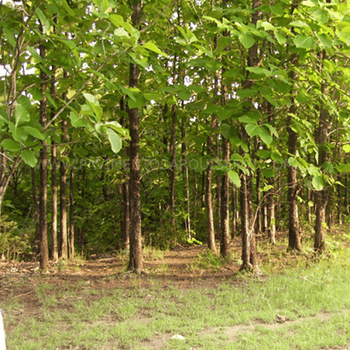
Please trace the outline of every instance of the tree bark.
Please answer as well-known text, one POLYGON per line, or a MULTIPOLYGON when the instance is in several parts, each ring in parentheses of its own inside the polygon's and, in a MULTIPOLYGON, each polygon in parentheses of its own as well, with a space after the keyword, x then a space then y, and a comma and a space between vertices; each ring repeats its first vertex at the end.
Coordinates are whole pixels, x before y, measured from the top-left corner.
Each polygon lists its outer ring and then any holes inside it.
POLYGON ((74 165, 71 165, 70 170, 70 178, 69 199, 70 206, 69 217, 69 257, 70 259, 74 259, 75 253, 75 231, 74 212, 75 208, 74 189, 74 165))
MULTIPOLYGON (((129 184, 130 206, 131 210, 130 215, 130 252, 128 269, 139 275, 142 271, 143 267, 142 244, 141 208, 140 187, 140 169, 139 146, 139 113, 137 108, 128 108, 130 138, 131 136, 130 147, 130 177, 129 184)), ((130 63, 129 87, 137 87, 139 78, 139 70, 137 65, 130 63)), ((141 11, 141 2, 137 2, 132 9, 132 22, 135 27, 138 27, 140 23, 141 11)))
MULTIPOLYGON (((67 224, 67 195, 66 191, 67 187, 67 166, 65 161, 61 160, 60 163, 60 218, 61 240, 61 247, 60 254, 62 259, 68 259, 67 224)), ((62 121, 62 135, 61 140, 64 144, 67 140, 67 122, 64 118, 62 121)))
MULTIPOLYGON (((289 164, 287 177, 288 185, 288 201, 289 211, 288 209, 289 217, 289 237, 288 250, 296 250, 300 252, 301 248, 300 231, 298 206, 297 197, 299 189, 297 179, 297 169, 289 164)), ((289 109, 287 120, 288 144, 288 151, 291 156, 296 156, 297 148, 298 135, 291 127, 291 123, 292 115, 296 114, 297 109, 294 97, 297 93, 295 85, 292 94, 293 92, 292 104, 289 109)), ((298 64, 298 54, 292 54, 291 62, 294 67, 298 64)), ((291 70, 290 77, 290 81, 297 81, 297 75, 292 66, 291 70)), ((293 12, 296 5, 294 5, 292 11, 293 12)), ((292 28, 293 33, 295 28, 292 28)))
MULTIPOLYGON (((40 268, 45 271, 48 267, 49 258, 48 243, 47 220, 47 163, 48 159, 47 144, 45 140, 42 143, 42 147, 40 151, 40 166, 39 171, 40 175, 39 198, 39 211, 40 233, 40 268)), ((46 73, 40 69, 41 89, 43 97, 40 103, 40 122, 43 127, 47 124, 47 98, 45 93, 47 89, 47 77, 46 73)), ((42 44, 39 45, 40 54, 41 58, 45 61, 46 51, 45 46, 42 44)))
MULTIPOLYGON (((207 170, 206 193, 206 209, 207 217, 208 239, 208 248, 213 251, 214 254, 216 254, 215 236, 214 219, 213 211, 212 194, 212 173, 211 164, 209 163, 207 170)), ((212 154, 212 138, 210 135, 207 140, 207 146, 209 158, 212 154)))
MULTIPOLYGON (((174 231, 176 230, 175 207, 175 198, 176 176, 176 124, 177 120, 176 107, 175 103, 171 108, 171 122, 172 120, 171 136, 170 149, 171 165, 169 173, 170 189, 169 205, 172 213, 171 220, 171 224, 174 231)), ((177 78, 176 71, 177 57, 178 56, 174 55, 173 66, 173 84, 177 83, 176 82, 176 76, 177 78)))
MULTIPOLYGON (((229 210, 229 198, 230 184, 228 175, 227 173, 222 176, 221 195, 221 210, 220 214, 221 224, 221 237, 220 252, 223 257, 229 256, 230 233, 229 210)), ((222 139, 223 155, 223 162, 229 162, 230 148, 229 141, 223 137, 222 139)))
MULTIPOLYGON (((327 227, 326 220, 327 193, 324 188, 319 191, 315 191, 316 218, 315 221, 315 234, 314 249, 316 253, 322 253, 325 249, 325 239, 327 227)), ((318 164, 317 164, 320 169, 326 160, 326 152, 325 147, 328 137, 328 131, 329 125, 328 118, 328 114, 327 110, 323 108, 322 103, 320 107, 320 112, 319 123, 317 133, 317 141, 319 154, 318 157, 318 164)), ((327 93, 327 87, 325 83, 322 83, 321 88, 321 93, 326 96, 327 93)), ((325 53, 323 50, 319 55, 321 63, 325 58, 325 53)), ((321 74, 322 72, 322 66, 321 68, 321 74)))

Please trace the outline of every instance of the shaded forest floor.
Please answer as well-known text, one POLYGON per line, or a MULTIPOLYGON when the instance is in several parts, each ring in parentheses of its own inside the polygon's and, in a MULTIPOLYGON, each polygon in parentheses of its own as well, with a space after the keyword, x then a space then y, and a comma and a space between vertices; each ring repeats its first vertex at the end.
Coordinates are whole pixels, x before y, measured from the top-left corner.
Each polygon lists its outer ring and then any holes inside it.
MULTIPOLYGON (((38 262, 0 261, 0 308, 4 308, 11 317, 5 319, 5 327, 9 338, 19 327, 30 319, 41 319, 48 295, 53 297, 55 310, 69 311, 73 301, 68 297, 61 297, 65 291, 74 291, 72 298, 81 298, 87 306, 97 301, 101 296, 115 289, 130 290, 136 289, 149 290, 156 288, 165 290, 171 288, 187 290, 202 290, 217 289, 224 283, 237 287, 241 286, 252 279, 258 279, 260 283, 264 283, 270 274, 283 272, 284 268, 307 268, 310 263, 311 248, 306 248, 302 253, 286 252, 287 245, 286 234, 281 233, 278 237, 278 244, 271 248, 266 242, 266 237, 260 237, 258 245, 259 258, 264 274, 258 277, 243 276, 239 273, 241 242, 239 236, 234 240, 231 247, 232 255, 230 259, 222 260, 207 252, 206 244, 187 247, 177 246, 174 250, 163 252, 147 248, 144 251, 144 264, 145 272, 140 277, 126 272, 128 257, 122 254, 118 256, 94 256, 88 260, 78 260, 67 262, 61 261, 56 264, 51 263, 50 268, 46 273, 40 273, 38 262), (86 294, 87 290, 94 291, 86 294), (3 305, 8 305, 7 310, 3 305)), ((258 318, 248 324, 240 324, 227 327, 225 331, 233 342, 237 334, 250 333, 263 322, 258 318)), ((160 335, 148 341, 145 348, 154 349, 162 349, 169 335, 160 335)), ((275 322, 267 326, 272 330, 286 323, 300 322, 300 320, 291 320, 287 317, 281 316, 276 313, 275 322)), ((336 231, 339 244, 348 245, 348 240, 342 241, 341 237, 348 238, 345 227, 336 231)), ((324 311, 311 316, 323 322, 329 318, 330 314, 324 311)), ((319 349, 350 349, 350 346, 321 347, 319 349)), ((66 346, 55 349, 88 349, 88 347, 83 348, 66 346)), ((213 333, 217 327, 210 327, 206 332, 213 333)), ((341 249, 337 245, 333 251, 341 249)), ((150 294, 146 294, 145 298, 151 298, 150 294)), ((194 348, 190 349, 202 349, 202 347, 194 348)), ((311 320, 309 316, 304 319, 311 320)))

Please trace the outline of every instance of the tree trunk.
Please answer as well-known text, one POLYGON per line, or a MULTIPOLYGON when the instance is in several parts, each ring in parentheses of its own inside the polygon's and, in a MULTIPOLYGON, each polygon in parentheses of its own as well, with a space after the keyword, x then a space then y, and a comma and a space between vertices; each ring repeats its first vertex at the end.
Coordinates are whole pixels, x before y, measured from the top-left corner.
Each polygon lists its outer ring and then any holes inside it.
POLYGON ((240 269, 241 270, 251 269, 252 267, 250 260, 251 244, 251 240, 253 233, 253 229, 250 225, 249 220, 249 214, 248 201, 247 190, 248 192, 247 183, 247 175, 241 171, 240 174, 241 181, 240 196, 240 206, 241 220, 242 242, 242 265, 240 269))
POLYGON ((257 171, 256 182, 256 205, 257 209, 256 218, 256 232, 257 234, 261 234, 262 232, 262 226, 261 211, 262 213, 261 207, 263 207, 262 203, 261 202, 261 194, 260 190, 261 176, 261 171, 260 167, 255 171, 257 171))
MULTIPOLYGON (((206 193, 206 209, 207 217, 208 239, 208 248, 213 251, 214 254, 216 254, 215 236, 214 219, 213 211, 212 194, 212 173, 211 164, 209 163, 207 170, 206 193)), ((210 135, 207 140, 207 146, 208 150, 207 152, 209 156, 209 158, 212 154, 212 138, 210 135)))
POLYGON ((348 215, 349 213, 349 203, 348 186, 348 175, 345 175, 344 186, 344 204, 345 214, 348 215))
MULTIPOLYGON (((60 254, 62 259, 68 259, 68 253, 67 230, 67 196, 66 192, 67 184, 67 165, 62 159, 60 162, 60 218, 61 240, 61 249, 60 254)), ((67 121, 63 119, 62 122, 62 135, 61 140, 64 144, 67 140, 67 121)))
MULTIPOLYGON (((298 193, 297 170, 294 166, 288 165, 288 176, 287 174, 288 187, 289 225, 289 237, 288 250, 295 250, 300 251, 301 249, 299 218, 297 195, 298 193)), ((298 135, 291 127, 291 115, 297 114, 296 105, 293 96, 292 102, 287 119, 288 143, 288 151, 292 156, 296 156, 298 135)), ((298 55, 293 53, 292 58, 292 65, 296 65, 298 61, 298 55)), ((291 81, 296 81, 297 77, 295 72, 292 68, 290 76, 291 81)), ((297 91, 295 87, 292 95, 296 95, 297 91)))
MULTIPOLYGON (((176 174, 176 124, 177 120, 176 109, 176 105, 174 104, 171 109, 171 122, 172 120, 171 136, 170 149, 171 165, 169 173, 170 189, 169 205, 172 213, 171 220, 171 224, 174 231, 176 230, 175 209, 175 196, 176 174)), ((173 84, 177 83, 176 82, 176 71, 177 57, 175 54, 173 62, 173 84)))
POLYGON ((69 257, 70 259, 74 259, 75 251, 75 232, 74 211, 75 207, 74 192, 74 165, 71 165, 70 170, 70 179, 69 200, 70 204, 69 221, 69 257))
MULTIPOLYGON (((256 245, 255 230, 253 201, 252 186, 252 176, 248 176, 241 171, 241 184, 242 182, 241 194, 242 241, 242 262, 241 270, 248 269, 259 270, 257 262, 256 245)), ((248 49, 247 64, 248 67, 256 67, 258 63, 258 44, 254 42, 254 45, 248 49)), ((252 24, 256 25, 260 16, 260 12, 257 8, 261 5, 261 0, 253 0, 252 7, 253 13, 251 19, 252 24)), ((246 89, 251 88, 254 84, 253 80, 249 79, 249 73, 248 72, 242 86, 246 89)), ((242 124, 240 128, 241 140, 247 140, 248 136, 242 124)), ((244 150, 242 150, 242 154, 244 154, 244 150)))
POLYGON ((237 224, 238 210, 238 192, 234 185, 232 185, 232 229, 231 238, 234 239, 237 234, 237 230, 238 222, 237 224))
POLYGON ((268 236, 271 244, 275 245, 276 243, 276 227, 275 220, 276 222, 275 213, 274 182, 274 178, 270 177, 268 180, 269 185, 273 187, 268 191, 267 198, 267 203, 268 201, 267 208, 267 218, 268 236))
MULTIPOLYGON (((143 267, 142 244, 141 208, 140 187, 140 169, 139 146, 139 113, 137 108, 128 108, 130 138, 131 136, 130 147, 130 179, 129 184, 130 206, 131 210, 130 215, 130 252, 128 270, 131 270, 138 274, 142 272, 143 267)), ((129 86, 133 88, 138 86, 139 74, 138 66, 132 63, 130 65, 129 86)), ((141 11, 141 2, 137 2, 133 7, 132 22, 135 27, 138 27, 140 23, 141 11)))
POLYGON ((40 243, 40 209, 39 204, 37 198, 37 190, 36 183, 35 168, 31 168, 32 188, 32 192, 33 202, 35 209, 35 215, 36 227, 35 234, 32 251, 34 256, 35 256, 39 253, 40 243))
MULTIPOLYGON (((316 216, 315 223, 315 235, 314 248, 316 253, 324 252, 325 248, 325 237, 327 228, 326 219, 327 191, 323 189, 319 191, 315 191, 316 216)), ((320 111, 319 125, 317 132, 317 144, 319 145, 318 149, 319 153, 318 158, 318 164, 317 164, 320 169, 326 160, 326 154, 325 145, 327 141, 328 137, 328 131, 329 125, 328 118, 328 114, 321 104, 320 111)), ((327 87, 325 83, 322 83, 321 88, 321 93, 325 96, 327 93, 327 87)), ((319 56, 321 63, 325 58, 325 53, 326 52, 322 51, 319 56)))
MULTIPOLYGON (((45 271, 48 267, 49 258, 48 243, 47 220, 47 161, 48 159, 47 144, 45 140, 42 143, 42 147, 40 151, 40 166, 39 171, 40 175, 39 198, 39 211, 40 233, 40 268, 45 271)), ((43 97, 40 103, 40 122, 43 128, 47 122, 47 98, 45 93, 47 89, 47 76, 44 71, 40 70, 41 88, 42 93, 43 97)), ((40 54, 41 58, 45 61, 46 50, 43 44, 39 45, 40 54)))
MULTIPOLYGON (((221 224, 221 239, 220 252, 223 257, 229 256, 230 233, 229 210, 229 198, 230 184, 228 175, 227 173, 222 176, 221 197, 221 210, 220 214, 221 224)), ((223 137, 222 139, 223 155, 223 162, 229 162, 230 148, 229 141, 223 137)))
MULTIPOLYGON (((130 247, 130 220, 129 187, 129 179, 126 181, 124 181, 121 187, 121 218, 120 223, 121 231, 122 245, 123 249, 129 251, 130 247)), ((123 97, 120 101, 120 110, 124 112, 125 110, 125 98, 123 97)), ((124 147, 125 156, 129 156, 129 147, 124 147)), ((123 115, 119 123, 124 127, 125 121, 123 115)))
POLYGON ((58 214, 57 210, 58 206, 58 200, 57 177, 57 148, 54 142, 52 142, 51 155, 51 163, 52 161, 51 175, 52 195, 51 202, 51 215, 52 219, 51 228, 52 244, 51 253, 51 257, 54 262, 58 262, 58 245, 57 234, 58 222, 57 218, 58 214))

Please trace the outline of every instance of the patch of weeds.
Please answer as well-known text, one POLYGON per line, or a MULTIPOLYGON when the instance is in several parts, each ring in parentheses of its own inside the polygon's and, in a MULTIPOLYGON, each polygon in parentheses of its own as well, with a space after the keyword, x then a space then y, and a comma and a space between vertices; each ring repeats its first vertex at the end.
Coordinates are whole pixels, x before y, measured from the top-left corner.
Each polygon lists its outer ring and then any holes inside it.
POLYGON ((213 253, 211 249, 205 249, 207 250, 203 253, 198 253, 198 258, 192 265, 193 268, 200 269, 209 270, 213 272, 219 271, 225 264, 226 261, 220 256, 213 253))
POLYGON ((164 258, 164 252, 151 247, 145 247, 143 250, 143 256, 146 261, 163 260, 164 258))

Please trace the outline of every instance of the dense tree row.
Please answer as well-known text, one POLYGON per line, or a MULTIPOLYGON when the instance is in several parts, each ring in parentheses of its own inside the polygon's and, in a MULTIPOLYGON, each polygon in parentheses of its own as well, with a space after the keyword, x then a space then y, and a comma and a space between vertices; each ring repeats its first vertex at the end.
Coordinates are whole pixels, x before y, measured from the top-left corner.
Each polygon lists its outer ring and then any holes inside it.
POLYGON ((324 252, 327 232, 336 219, 340 224, 349 209, 348 189, 349 117, 349 64, 350 28, 349 3, 340 1, 293 0, 271 1, 160 0, 154 1, 73 0, 2 2, 0 31, 1 97, 0 121, 1 147, 0 201, 2 229, 0 248, 3 252, 40 252, 41 268, 46 269, 49 259, 74 257, 75 249, 84 254, 111 249, 128 249, 130 253, 129 269, 142 272, 142 244, 167 248, 182 242, 206 241, 210 249, 216 251, 215 240, 220 240, 220 253, 227 257, 231 240, 238 234, 242 237, 242 269, 259 269, 256 251, 256 236, 264 231, 272 244, 276 243, 276 229, 288 230, 289 249, 301 250, 302 222, 314 223, 314 252, 324 252), (17 221, 17 231, 10 221, 17 221))

